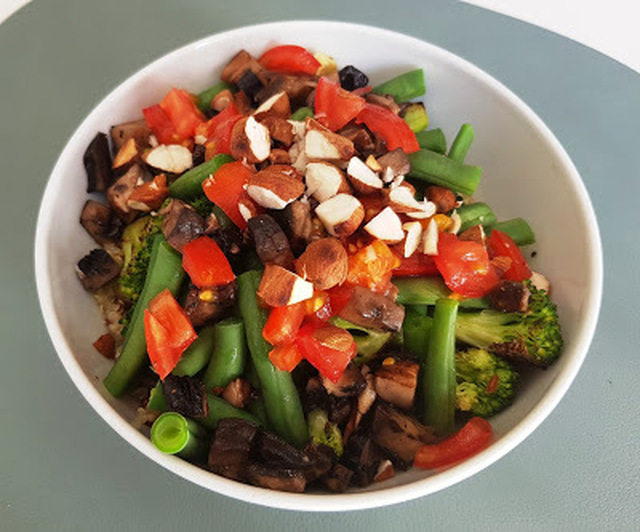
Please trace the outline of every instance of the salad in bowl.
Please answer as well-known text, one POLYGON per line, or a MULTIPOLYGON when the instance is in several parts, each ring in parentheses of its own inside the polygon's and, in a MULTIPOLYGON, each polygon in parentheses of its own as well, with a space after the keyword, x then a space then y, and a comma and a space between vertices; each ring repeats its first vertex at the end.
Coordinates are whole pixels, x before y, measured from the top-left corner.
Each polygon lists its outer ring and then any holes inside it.
POLYGON ((549 281, 528 264, 535 233, 524 218, 498 219, 490 205, 474 199, 483 171, 467 156, 475 136, 472 124, 457 124, 457 134, 448 140, 440 128, 429 128, 429 110, 421 100, 428 80, 419 65, 376 85, 358 65, 338 65, 339 58, 294 44, 277 44, 254 56, 245 49, 231 55, 216 83, 196 94, 174 86, 156 103, 103 132, 97 130, 83 157, 90 197, 83 206, 79 221, 95 243, 76 264, 80 284, 93 295, 108 330, 94 341, 94 348, 113 363, 102 383, 109 394, 137 402, 139 426, 146 426, 153 445, 223 477, 279 491, 328 490, 338 492, 386 481, 412 467, 438 470, 472 457, 493 443, 492 417, 510 407, 522 384, 561 357, 563 339, 549 281))

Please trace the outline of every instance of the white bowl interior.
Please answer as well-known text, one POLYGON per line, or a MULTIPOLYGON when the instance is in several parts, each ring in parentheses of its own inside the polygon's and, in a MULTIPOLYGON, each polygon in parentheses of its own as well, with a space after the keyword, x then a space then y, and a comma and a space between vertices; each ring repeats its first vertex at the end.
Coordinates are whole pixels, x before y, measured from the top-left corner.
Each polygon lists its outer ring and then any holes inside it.
POLYGON ((573 380, 585 355, 595 327, 601 296, 601 249, 595 218, 586 192, 573 165, 553 135, 526 105, 491 77, 456 56, 421 41, 384 30, 350 24, 322 22, 284 22, 244 28, 209 37, 163 57, 125 81, 96 107, 72 136, 51 175, 41 207, 36 238, 36 277, 45 321, 60 358, 76 385, 94 408, 121 436, 161 465, 202 486, 253 503, 302 510, 333 510, 367 508, 408 500, 435 491, 471 475, 498 459, 521 441, 549 414, 573 380), (274 492, 240 484, 203 471, 179 459, 159 453, 130 423, 135 413, 135 406, 112 398, 100 383, 112 364, 96 352, 91 344, 104 329, 93 299, 81 288, 74 270, 75 263, 95 245, 77 221, 87 196, 82 154, 97 131, 107 131, 112 124, 141 117, 141 109, 158 101, 173 85, 197 92, 217 81, 222 68, 237 50, 244 48, 255 54, 279 43, 295 43, 333 55, 341 66, 353 64, 368 74, 373 84, 411 68, 424 67, 427 86, 426 104, 432 127, 441 127, 451 143, 459 126, 466 121, 473 125, 477 136, 467 160, 483 167, 484 175, 477 196, 487 201, 502 219, 518 216, 528 219, 537 236, 536 253, 530 264, 550 279, 559 309, 566 345, 562 358, 553 367, 526 380, 514 405, 491 421, 497 436, 495 443, 477 457, 437 474, 415 469, 363 490, 341 495, 317 494, 298 495, 274 492))

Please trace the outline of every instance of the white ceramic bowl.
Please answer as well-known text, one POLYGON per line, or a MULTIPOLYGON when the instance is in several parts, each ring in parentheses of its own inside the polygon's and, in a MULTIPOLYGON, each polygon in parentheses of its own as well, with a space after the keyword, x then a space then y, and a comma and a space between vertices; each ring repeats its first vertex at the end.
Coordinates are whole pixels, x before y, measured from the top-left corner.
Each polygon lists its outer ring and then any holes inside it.
POLYGON ((549 129, 520 99, 489 75, 451 53, 417 39, 373 27, 334 22, 290 21, 242 28, 214 35, 172 52, 133 75, 113 91, 84 120, 65 147, 49 179, 39 215, 36 239, 36 277, 41 306, 50 336, 66 370, 87 401, 118 434, 155 462, 188 480, 212 490, 244 501, 285 509, 328 511, 371 508, 410 500, 445 488, 482 470, 516 446, 546 418, 570 386, 586 354, 595 328, 601 298, 602 256, 597 223, 585 188, 569 157, 549 129), (113 124, 140 117, 142 108, 159 101, 171 86, 179 86, 196 93, 216 81, 223 66, 241 47, 257 54, 278 43, 294 43, 329 54, 342 66, 352 63, 369 75, 374 84, 411 68, 424 67, 427 86, 426 104, 432 127, 442 127, 450 142, 463 121, 473 124, 477 136, 467 159, 485 170, 477 196, 487 201, 502 219, 521 216, 528 220, 537 234, 536 255, 530 264, 551 279, 566 342, 563 356, 554 366, 526 381, 513 406, 491 420, 497 439, 487 450, 460 464, 436 473, 414 469, 367 488, 343 494, 290 494, 253 487, 220 477, 156 450, 144 434, 131 425, 136 405, 112 398, 100 383, 112 364, 97 353, 91 344, 104 329, 93 299, 83 290, 75 274, 74 264, 95 245, 77 220, 86 198, 82 155, 93 136, 113 124))

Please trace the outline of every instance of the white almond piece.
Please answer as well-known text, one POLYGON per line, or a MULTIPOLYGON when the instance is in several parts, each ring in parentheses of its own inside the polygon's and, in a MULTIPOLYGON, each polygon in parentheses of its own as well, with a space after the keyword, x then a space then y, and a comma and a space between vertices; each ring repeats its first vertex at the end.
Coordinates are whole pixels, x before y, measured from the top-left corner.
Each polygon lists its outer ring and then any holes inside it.
POLYGON ((272 108, 277 101, 285 95, 286 97, 285 91, 280 92, 275 94, 262 103, 255 111, 254 115, 259 115, 268 111, 272 108))
POLYGON ((152 135, 149 136, 148 142, 150 147, 154 148, 158 146, 159 144, 159 143, 156 136, 152 134, 152 135))
POLYGON ((398 186, 404 179, 404 175, 395 176, 393 169, 391 167, 387 166, 384 171, 382 175, 382 179, 384 183, 394 183, 399 182, 394 186, 398 186))
POLYGON ((194 138, 195 143, 201 145, 205 145, 207 142, 207 137, 203 135, 196 135, 194 138))
POLYGON ((310 159, 340 159, 340 154, 338 149, 321 131, 315 130, 308 130, 305 135, 305 155, 310 159))
POLYGON ((428 218, 432 216, 436 213, 437 208, 435 204, 431 202, 426 199, 424 199, 421 205, 421 210, 413 212, 407 213, 408 216, 415 219, 424 219, 428 218))
POLYGON ((289 202, 284 200, 271 190, 264 187, 253 185, 247 186, 247 192, 252 199, 261 206, 268 209, 281 210, 285 208, 289 202))
POLYGON ((294 138, 294 142, 303 142, 305 137, 306 129, 306 123, 303 121, 288 120, 287 122, 292 126, 293 130, 294 138))
POLYGON ((438 255, 438 242, 439 238, 438 231, 438 226, 435 220, 431 219, 423 233, 423 252, 424 254, 433 256, 438 255))
POLYGON ((365 163, 371 170, 375 172, 379 172, 382 171, 382 168, 376 159, 373 155, 369 155, 366 160, 365 163))
POLYGON ((538 272, 532 271, 531 275, 530 280, 533 286, 539 290, 543 290, 550 294, 551 287, 550 282, 547 278, 538 272))
POLYGON ((415 199, 410 188, 403 186, 392 189, 389 193, 389 204, 395 212, 400 213, 416 212, 422 210, 425 205, 415 199))
POLYGON ((158 146, 147 152, 144 158, 147 164, 159 170, 170 173, 176 174, 180 174, 192 167, 193 163, 192 153, 189 149, 181 145, 174 144, 168 145, 163 145, 158 146))
POLYGON ((386 243, 396 243, 404 240, 404 232, 402 228, 402 223, 399 217, 390 207, 386 207, 366 224, 364 228, 370 235, 386 243))
POLYGON ((421 238, 422 234, 422 226, 420 222, 409 222, 402 225, 403 230, 407 233, 406 236, 404 246, 404 257, 409 258, 417 249, 420 243, 421 238))
POLYGON ((359 192, 365 194, 374 192, 376 190, 381 190, 383 187, 383 183, 376 173, 357 157, 353 156, 349 161, 347 168, 347 173, 355 189, 359 192))
POLYGON ((346 182, 341 170, 331 163, 321 162, 312 162, 306 165, 305 174, 305 181, 307 188, 306 194, 315 198, 321 202, 326 201, 340 192, 348 191, 346 182))
POLYGON ((314 211, 329 233, 334 236, 347 236, 355 232, 364 219, 364 208, 358 199, 351 195, 341 193, 319 204, 314 211))
POLYGON ((461 218, 455 210, 451 213, 450 218, 453 221, 452 226, 447 231, 453 234, 457 234, 461 228, 462 222, 461 218))
POLYGON ((268 130, 265 126, 256 121, 254 117, 250 116, 247 120, 245 127, 245 132, 250 144, 251 150, 259 163, 265 160, 269 157, 271 147, 271 142, 268 130))

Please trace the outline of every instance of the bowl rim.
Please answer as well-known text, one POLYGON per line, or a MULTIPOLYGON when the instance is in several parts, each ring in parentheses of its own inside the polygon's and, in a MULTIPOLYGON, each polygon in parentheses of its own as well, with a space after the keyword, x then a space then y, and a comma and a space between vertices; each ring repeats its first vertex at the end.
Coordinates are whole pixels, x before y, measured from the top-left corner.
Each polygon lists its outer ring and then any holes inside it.
POLYGON ((534 111, 508 88, 488 73, 466 60, 438 46, 406 34, 370 25, 324 20, 285 20, 243 26, 210 35, 187 44, 157 58, 121 82, 94 106, 67 141, 49 177, 38 214, 35 239, 35 275, 40 307, 49 334, 59 358, 75 385, 89 404, 114 431, 148 458, 183 478, 210 490, 243 501, 273 508, 304 511, 336 511, 359 510, 385 506, 412 500, 438 491, 470 477, 499 459, 518 445, 538 427, 557 405, 578 373, 590 346, 598 319, 602 296, 603 270, 602 246, 595 213, 585 186, 569 156, 550 129, 534 111), (160 63, 222 40, 239 37, 256 30, 268 31, 277 36, 280 28, 295 27, 303 33, 305 26, 319 26, 329 30, 350 31, 399 40, 405 45, 425 51, 461 69, 494 91, 522 114, 528 125, 542 135, 544 144, 557 155, 577 197, 581 217, 588 230, 588 266, 591 272, 590 289, 585 305, 590 311, 578 328, 572 361, 559 372, 539 403, 511 429, 484 451, 469 459, 424 479, 376 491, 335 494, 289 493, 260 488, 218 476, 174 456, 164 454, 157 450, 146 437, 121 416, 100 393, 81 367, 67 342, 55 310, 51 289, 52 281, 48 252, 48 239, 54 204, 53 199, 62 171, 71 159, 69 152, 71 146, 104 102, 123 93, 160 63))

